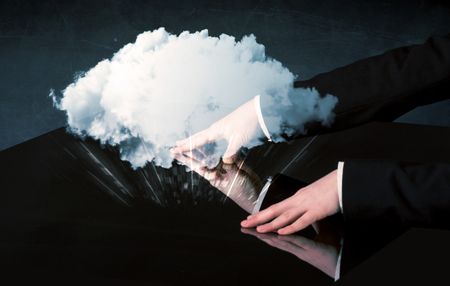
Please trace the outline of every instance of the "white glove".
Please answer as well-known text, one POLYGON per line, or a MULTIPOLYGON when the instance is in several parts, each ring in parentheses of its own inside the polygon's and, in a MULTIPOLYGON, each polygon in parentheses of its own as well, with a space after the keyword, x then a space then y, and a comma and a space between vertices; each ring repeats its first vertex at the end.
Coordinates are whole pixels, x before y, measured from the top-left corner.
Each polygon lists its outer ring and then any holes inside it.
POLYGON ((210 143, 216 143, 222 140, 226 141, 227 145, 226 149, 222 156, 223 163, 232 164, 236 159, 236 155, 241 147, 246 147, 250 148, 260 144, 259 138, 263 138, 265 133, 260 126, 258 115, 259 111, 259 97, 256 97, 242 105, 226 116, 213 124, 208 128, 195 134, 188 138, 176 142, 176 147, 170 150, 173 153, 182 153, 187 156, 191 156, 195 155, 194 149, 198 149, 210 143))

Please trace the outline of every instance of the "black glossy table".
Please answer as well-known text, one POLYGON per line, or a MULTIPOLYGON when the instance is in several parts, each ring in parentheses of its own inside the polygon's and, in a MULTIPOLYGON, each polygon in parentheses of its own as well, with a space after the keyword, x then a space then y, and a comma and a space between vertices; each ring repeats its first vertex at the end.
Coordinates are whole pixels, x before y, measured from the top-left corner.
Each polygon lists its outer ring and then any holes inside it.
MULTIPOLYGON (((62 128, 0 152, 2 192, 0 203, 0 267, 4 281, 76 284, 91 282, 128 285, 280 285, 293 282, 304 285, 330 285, 334 283, 333 262, 324 266, 323 262, 341 256, 341 284, 349 285, 358 279, 357 273, 371 260, 371 256, 397 237, 405 232, 404 228, 390 229, 368 224, 361 226, 344 226, 338 215, 323 222, 319 234, 311 228, 292 236, 289 244, 275 235, 260 236, 251 230, 241 230, 239 223, 248 213, 236 197, 224 196, 225 192, 213 187, 209 181, 175 163, 170 170, 149 165, 134 171, 127 162, 120 161, 118 151, 94 141, 75 138, 62 128), (325 250, 326 258, 319 256, 325 250)), ((252 187, 258 190, 268 176, 282 173, 306 182, 311 182, 335 168, 338 161, 350 158, 386 158, 402 160, 435 161, 450 161, 450 128, 387 123, 373 123, 346 131, 307 137, 287 143, 260 146, 245 154, 245 168, 252 187)))

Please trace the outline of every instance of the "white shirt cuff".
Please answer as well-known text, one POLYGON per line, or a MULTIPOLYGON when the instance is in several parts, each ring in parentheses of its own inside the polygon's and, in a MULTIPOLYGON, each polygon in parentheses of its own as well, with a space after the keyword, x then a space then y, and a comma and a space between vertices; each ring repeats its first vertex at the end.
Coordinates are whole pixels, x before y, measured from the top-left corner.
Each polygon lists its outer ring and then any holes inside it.
POLYGON ((264 120, 261 109, 260 99, 260 95, 256 95, 254 99, 255 107, 257 114, 259 124, 265 136, 267 137, 268 141, 272 141, 271 136, 265 123, 264 120))
POLYGON ((340 161, 339 163, 338 161, 337 174, 337 187, 339 203, 341 213, 343 213, 343 209, 342 194, 342 182, 343 176, 344 162, 340 161))

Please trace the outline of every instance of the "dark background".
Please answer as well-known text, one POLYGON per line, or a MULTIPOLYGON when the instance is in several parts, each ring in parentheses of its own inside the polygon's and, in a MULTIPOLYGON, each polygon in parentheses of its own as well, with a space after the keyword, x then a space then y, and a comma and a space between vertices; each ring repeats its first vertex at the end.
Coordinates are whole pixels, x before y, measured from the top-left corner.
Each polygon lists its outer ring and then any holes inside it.
MULTIPOLYGON (((277 59, 287 66, 293 73, 304 79, 365 57, 381 53, 387 49, 421 42, 431 35, 441 35, 450 32, 450 8, 439 1, 401 1, 385 0, 363 1, 358 0, 336 1, 329 0, 255 1, 192 1, 159 0, 155 1, 85 0, 63 1, 9 1, 1 0, 0 8, 0 150, 4 149, 64 125, 66 120, 64 114, 54 109, 48 95, 51 88, 60 90, 71 83, 76 72, 85 71, 102 59, 109 57, 124 45, 135 40, 139 33, 163 26, 172 33, 179 33, 184 30, 193 31, 208 28, 211 35, 230 34, 239 38, 246 34, 255 33, 258 41, 266 46, 268 55, 277 59)), ((403 116, 398 120, 405 122, 450 126, 450 100, 417 109, 403 116)))

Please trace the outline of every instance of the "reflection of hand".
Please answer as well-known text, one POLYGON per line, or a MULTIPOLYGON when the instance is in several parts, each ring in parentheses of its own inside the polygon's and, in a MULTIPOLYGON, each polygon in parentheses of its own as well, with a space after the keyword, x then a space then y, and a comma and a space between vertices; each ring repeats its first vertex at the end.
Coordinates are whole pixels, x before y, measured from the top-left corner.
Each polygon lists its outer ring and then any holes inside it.
POLYGON ((339 203, 337 187, 337 171, 335 170, 313 183, 301 189, 294 195, 278 203, 271 206, 256 214, 250 216, 240 224, 244 227, 253 227, 258 226, 257 231, 262 233, 276 231, 280 234, 291 234, 305 228, 314 222, 337 213, 339 209, 339 203))
POLYGON ((254 236, 271 246, 290 253, 296 256, 303 261, 304 261, 320 270, 329 276, 335 278, 339 250, 334 246, 318 242, 301 236, 295 235, 283 236, 272 234, 265 234, 254 231, 256 230, 242 228, 241 231, 246 234, 254 236))
POLYGON ((245 166, 243 162, 237 162, 233 164, 219 164, 215 169, 208 169, 199 161, 192 156, 189 157, 183 154, 174 154, 175 159, 181 163, 187 166, 204 178, 209 181, 209 183, 227 196, 249 213, 251 213, 255 204, 262 186, 262 184, 258 176, 252 171, 245 166))
POLYGON ((259 125, 255 102, 256 99, 252 99, 241 106, 223 118, 213 124, 208 128, 193 135, 188 138, 176 142, 176 146, 172 149, 172 153, 178 153, 193 152, 191 151, 207 144, 223 140, 227 141, 227 148, 223 156, 223 162, 228 163, 236 162, 235 155, 242 146, 246 146, 263 135, 262 131, 259 125))

